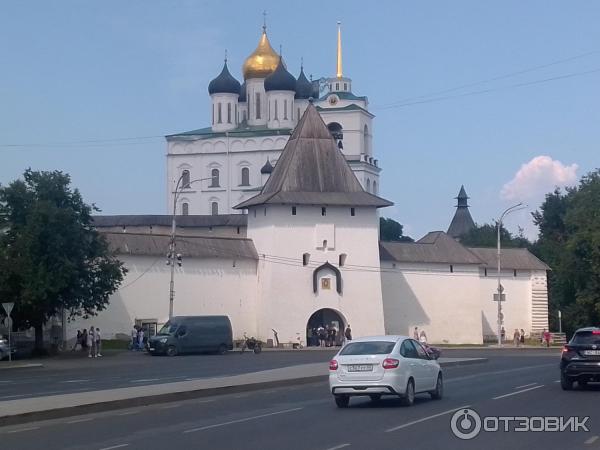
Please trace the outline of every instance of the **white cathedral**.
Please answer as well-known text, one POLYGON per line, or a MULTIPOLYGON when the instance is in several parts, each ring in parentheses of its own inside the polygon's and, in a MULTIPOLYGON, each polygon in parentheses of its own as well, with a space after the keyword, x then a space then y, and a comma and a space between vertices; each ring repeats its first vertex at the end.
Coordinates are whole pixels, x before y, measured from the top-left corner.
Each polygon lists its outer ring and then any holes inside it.
MULTIPOLYGON (((169 211, 175 211, 177 222, 176 251, 183 259, 175 268, 174 315, 229 315, 236 339, 247 333, 270 343, 276 330, 280 344, 307 343, 307 330, 320 325, 333 325, 340 330, 350 325, 355 336, 382 334, 410 334, 414 327, 425 330, 431 343, 477 344, 495 338, 497 329, 495 249, 464 247, 457 238, 474 226, 463 187, 459 193, 457 209, 448 231, 434 231, 415 242, 380 242, 378 210, 393 203, 378 196, 380 169, 372 147, 373 114, 369 113, 367 97, 354 95, 351 80, 343 75, 340 28, 338 24, 337 69, 335 77, 309 82, 302 69, 297 78, 288 72, 282 58, 272 49, 264 26, 257 49, 244 61, 242 85, 230 74, 226 61, 221 72, 209 85, 212 126, 167 136, 167 194, 169 211)), ((95 225, 129 270, 121 288, 111 297, 109 306, 96 317, 69 323, 69 334, 84 326, 100 326, 104 337, 127 335, 134 322, 151 332, 168 320, 170 269, 164 262, 171 243, 169 215, 139 215, 135 216, 95 216, 95 225)), ((525 249, 507 249, 502 252, 501 277, 507 299, 503 307, 507 336, 517 327, 531 334, 548 327, 546 273, 548 267, 525 249)))

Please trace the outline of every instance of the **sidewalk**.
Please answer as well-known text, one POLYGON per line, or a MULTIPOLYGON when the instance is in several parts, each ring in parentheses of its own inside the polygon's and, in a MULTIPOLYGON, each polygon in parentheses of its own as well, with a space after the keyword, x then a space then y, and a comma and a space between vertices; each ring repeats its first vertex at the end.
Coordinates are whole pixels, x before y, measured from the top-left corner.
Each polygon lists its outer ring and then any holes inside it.
MULTIPOLYGON (((141 386, 38 397, 0 402, 0 426, 69 416, 101 411, 162 403, 221 394, 308 383, 326 380, 328 376, 327 363, 311 363, 237 375, 141 386)), ((483 363, 487 362, 487 358, 439 358, 441 367, 483 363)))

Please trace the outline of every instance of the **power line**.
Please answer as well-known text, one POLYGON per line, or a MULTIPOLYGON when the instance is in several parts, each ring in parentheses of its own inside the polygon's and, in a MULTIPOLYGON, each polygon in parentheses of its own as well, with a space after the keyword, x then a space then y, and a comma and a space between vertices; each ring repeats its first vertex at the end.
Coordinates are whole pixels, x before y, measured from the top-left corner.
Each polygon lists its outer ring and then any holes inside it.
POLYGON ((600 53, 600 50, 595 50, 578 55, 531 67, 513 72, 478 81, 460 85, 454 87, 425 94, 401 99, 394 102, 378 106, 375 106, 371 109, 381 109, 408 102, 451 92, 492 82, 524 74, 567 62, 583 58, 600 53))

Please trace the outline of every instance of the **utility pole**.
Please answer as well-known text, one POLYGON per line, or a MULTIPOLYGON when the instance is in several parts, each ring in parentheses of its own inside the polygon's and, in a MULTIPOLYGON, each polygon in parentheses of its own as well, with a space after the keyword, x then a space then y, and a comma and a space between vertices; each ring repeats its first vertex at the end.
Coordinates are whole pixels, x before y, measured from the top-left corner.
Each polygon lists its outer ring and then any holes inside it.
POLYGON ((504 319, 502 311, 502 301, 504 301, 505 297, 503 293, 504 289, 501 283, 501 232, 503 220, 505 216, 515 211, 522 209, 523 204, 521 202, 506 209, 501 215, 497 223, 497 293, 493 298, 498 301, 497 310, 497 338, 498 346, 502 346, 502 338, 501 334, 503 319, 504 319))
POLYGON ((183 172, 177 181, 175 189, 173 193, 173 208, 172 213, 171 234, 168 258, 166 263, 170 265, 170 279, 169 302, 169 321, 173 317, 175 290, 175 259, 177 259, 177 263, 181 266, 181 255, 176 254, 176 216, 177 200, 179 195, 184 188, 189 188, 192 183, 214 179, 212 177, 202 178, 190 181, 186 185, 182 185, 184 175, 183 172))

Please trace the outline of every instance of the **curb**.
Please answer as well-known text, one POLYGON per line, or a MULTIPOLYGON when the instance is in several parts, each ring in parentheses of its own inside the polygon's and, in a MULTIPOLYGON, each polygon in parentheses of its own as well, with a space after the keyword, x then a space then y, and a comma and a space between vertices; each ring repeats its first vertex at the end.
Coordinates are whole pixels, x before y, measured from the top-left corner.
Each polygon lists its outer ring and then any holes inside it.
POLYGON ((41 363, 30 363, 14 365, 8 365, 4 366, 4 364, 0 362, 0 370, 19 369, 30 368, 39 367, 43 367, 45 366, 41 363))
MULTIPOLYGON (((85 414, 103 412, 113 410, 152 405, 212 396, 223 394, 230 394, 244 392, 250 392, 264 389, 297 385, 301 385, 328 380, 328 374, 310 376, 247 384, 224 386, 212 388, 202 388, 184 391, 124 399, 65 407, 6 416, 0 416, 0 427, 36 421, 55 419, 85 414)), ((486 363, 488 358, 479 358, 470 360, 445 362, 440 366, 445 367, 486 363)))

